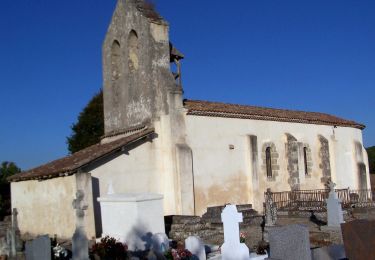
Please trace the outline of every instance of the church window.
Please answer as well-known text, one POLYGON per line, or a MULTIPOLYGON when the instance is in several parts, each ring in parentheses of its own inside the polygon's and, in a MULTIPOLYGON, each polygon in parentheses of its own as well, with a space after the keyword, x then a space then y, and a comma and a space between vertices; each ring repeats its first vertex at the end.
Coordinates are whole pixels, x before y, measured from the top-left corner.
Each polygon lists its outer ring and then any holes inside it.
POLYGON ((128 41, 128 63, 130 72, 134 72, 134 71, 138 70, 139 65, 138 52, 139 52, 138 39, 137 33, 133 30, 131 32, 130 30, 128 41))
POLYGON ((112 45, 111 52, 111 72, 112 80, 115 81, 119 79, 121 75, 120 69, 121 67, 121 50, 119 42, 116 40, 115 40, 112 45))
POLYGON ((265 152, 266 154, 266 164, 267 178, 272 178, 272 166, 271 151, 271 147, 267 147, 265 152))
POLYGON ((309 148, 305 147, 303 149, 304 161, 304 165, 305 175, 309 175, 308 166, 308 164, 307 151, 308 153, 307 149, 309 148))

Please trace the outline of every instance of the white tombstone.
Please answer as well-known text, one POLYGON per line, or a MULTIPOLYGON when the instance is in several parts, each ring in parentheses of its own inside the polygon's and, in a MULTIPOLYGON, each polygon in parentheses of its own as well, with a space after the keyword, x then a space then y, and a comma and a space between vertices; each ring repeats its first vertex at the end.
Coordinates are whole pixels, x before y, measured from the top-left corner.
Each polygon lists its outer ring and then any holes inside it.
POLYGON ((206 256, 205 249, 204 245, 199 237, 195 236, 189 236, 185 241, 185 248, 191 252, 193 256, 200 260, 206 260, 206 256))
POLYGON ((97 198, 101 206, 102 225, 103 231, 103 237, 107 235, 113 237, 123 243, 126 243, 130 251, 141 250, 147 250, 151 246, 152 240, 152 234, 161 233, 165 233, 163 207, 163 196, 159 194, 141 193, 129 193, 125 194, 108 194, 103 197, 97 198))
POLYGON ((155 253, 163 253, 169 250, 169 240, 165 233, 157 233, 152 236, 152 248, 155 253))
POLYGON ((249 250, 245 243, 240 243, 239 223, 243 221, 242 213, 238 213, 235 205, 227 205, 221 214, 221 218, 223 223, 224 231, 224 243, 221 248, 222 260, 249 260, 249 250))
POLYGON ((329 184, 330 190, 328 199, 326 200, 327 206, 327 212, 328 226, 331 227, 340 227, 340 224, 345 222, 343 218, 343 215, 341 203, 342 202, 338 197, 334 189, 335 185, 332 181, 329 184))

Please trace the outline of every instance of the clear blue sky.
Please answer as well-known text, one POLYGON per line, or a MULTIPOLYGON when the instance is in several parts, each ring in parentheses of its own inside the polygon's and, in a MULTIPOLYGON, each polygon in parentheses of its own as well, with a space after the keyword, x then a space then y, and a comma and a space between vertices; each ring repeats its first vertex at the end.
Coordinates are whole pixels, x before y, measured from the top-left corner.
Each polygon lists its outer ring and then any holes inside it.
MULTIPOLYGON (((375 0, 348 0, 272 1, 234 0, 230 1, 198 0, 181 1, 155 0, 157 10, 171 23, 170 38, 186 56, 183 65, 183 80, 186 98, 266 106, 272 107, 325 112, 363 123, 367 125, 364 135, 365 146, 375 145, 375 0)), ((0 118, 0 161, 7 160, 14 161, 23 169, 36 166, 67 154, 66 138, 71 132, 70 127, 76 120, 78 114, 93 95, 102 85, 101 60, 101 47, 115 4, 115 0, 0 0, 0 85, 1 89, 0 118)))

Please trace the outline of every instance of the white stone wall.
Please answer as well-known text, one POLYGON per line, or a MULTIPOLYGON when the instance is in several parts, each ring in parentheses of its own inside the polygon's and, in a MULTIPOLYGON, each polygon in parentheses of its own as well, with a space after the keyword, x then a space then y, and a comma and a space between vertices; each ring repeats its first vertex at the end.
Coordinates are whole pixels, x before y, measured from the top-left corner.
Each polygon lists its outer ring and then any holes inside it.
POLYGON ((268 187, 275 191, 285 191, 290 189, 288 182, 289 174, 287 170, 288 162, 286 155, 286 133, 290 134, 303 144, 308 144, 311 151, 311 174, 305 178, 304 174, 300 174, 300 189, 314 189, 325 188, 321 181, 322 173, 320 166, 321 160, 319 155, 320 143, 317 135, 325 137, 329 142, 331 174, 333 181, 337 183, 337 188, 359 188, 354 148, 355 142, 362 142, 362 134, 361 130, 353 128, 293 123, 213 117, 191 116, 186 116, 187 142, 193 152, 194 189, 195 195, 196 212, 199 216, 204 213, 207 206, 214 206, 229 203, 237 204, 242 203, 252 203, 256 209, 262 211, 263 194, 268 187), (276 162, 279 166, 278 175, 273 179, 267 179, 266 172, 263 164, 262 148, 264 143, 274 143, 279 156, 276 162), (258 149, 258 185, 253 185, 250 139, 250 135, 257 135, 258 149), (256 191, 251 187, 259 187, 256 191))
MULTIPOLYGON (((75 213, 72 207, 72 202, 75 197, 77 187, 76 176, 72 176, 56 178, 43 181, 31 181, 15 182, 11 183, 12 199, 12 208, 17 208, 19 213, 18 218, 18 223, 22 234, 28 233, 32 235, 38 235, 47 234, 53 237, 55 233, 60 238, 70 239, 74 233, 75 227, 75 213)), ((92 200, 88 200, 89 208, 87 212, 86 225, 86 231, 89 239, 95 235, 95 230, 93 225, 92 200)))
POLYGON ((155 193, 164 195, 164 215, 179 214, 180 206, 178 192, 177 178, 174 174, 176 170, 173 163, 173 150, 171 147, 168 117, 162 117, 163 125, 156 121, 155 130, 157 136, 151 141, 147 141, 141 144, 126 150, 120 154, 104 162, 100 162, 89 170, 93 178, 97 178, 99 182, 100 197, 108 193, 108 185, 112 183, 115 193, 155 193))

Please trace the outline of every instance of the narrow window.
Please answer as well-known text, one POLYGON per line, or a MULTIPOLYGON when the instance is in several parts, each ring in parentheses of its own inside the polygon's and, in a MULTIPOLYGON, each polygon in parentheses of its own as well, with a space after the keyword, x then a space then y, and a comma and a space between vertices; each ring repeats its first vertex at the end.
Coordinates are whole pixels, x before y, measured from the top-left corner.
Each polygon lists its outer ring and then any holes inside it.
POLYGON ((128 58, 128 63, 130 71, 133 72, 137 70, 138 70, 139 65, 138 52, 138 38, 137 34, 133 29, 131 32, 130 30, 128 41, 128 51, 129 49, 128 58))
POLYGON ((271 151, 271 147, 267 147, 265 153, 266 151, 266 162, 267 174, 267 178, 272 178, 272 166, 271 151))
POLYGON ((307 147, 304 147, 304 161, 305 175, 306 175, 310 174, 308 172, 307 157, 307 147))
POLYGON ((111 52, 111 70, 112 80, 115 81, 119 79, 121 75, 120 69, 121 59, 121 51, 119 42, 115 40, 112 45, 111 52))

